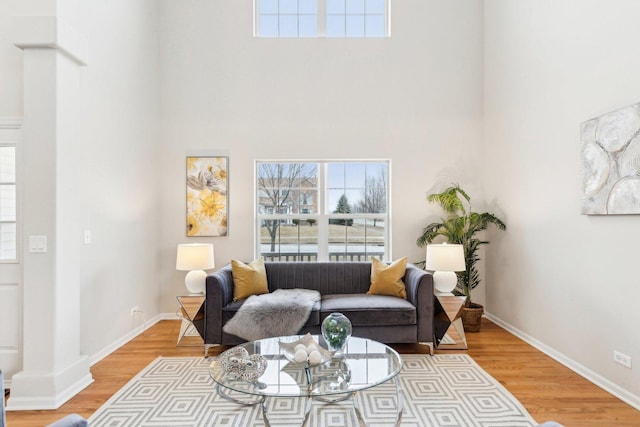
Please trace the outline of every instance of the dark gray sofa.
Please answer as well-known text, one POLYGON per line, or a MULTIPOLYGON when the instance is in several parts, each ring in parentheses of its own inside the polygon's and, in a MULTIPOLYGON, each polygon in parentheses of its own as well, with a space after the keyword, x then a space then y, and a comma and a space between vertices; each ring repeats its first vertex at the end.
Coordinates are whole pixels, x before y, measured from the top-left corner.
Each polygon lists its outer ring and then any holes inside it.
MULTIPOLYGON (((369 338, 386 343, 427 343, 432 349, 434 304, 432 274, 408 263, 403 280, 406 286, 407 300, 401 298, 366 294, 370 286, 371 262, 265 262, 265 266, 269 290, 301 288, 317 290, 322 296, 320 303, 315 306, 308 320, 299 333, 320 334, 321 324, 325 317, 333 312, 340 312, 346 315, 352 322, 354 336, 369 338)), ((230 264, 207 276, 206 285, 204 339, 206 348, 216 345, 235 345, 245 340, 222 331, 223 326, 245 301, 233 302, 233 278, 230 264)))

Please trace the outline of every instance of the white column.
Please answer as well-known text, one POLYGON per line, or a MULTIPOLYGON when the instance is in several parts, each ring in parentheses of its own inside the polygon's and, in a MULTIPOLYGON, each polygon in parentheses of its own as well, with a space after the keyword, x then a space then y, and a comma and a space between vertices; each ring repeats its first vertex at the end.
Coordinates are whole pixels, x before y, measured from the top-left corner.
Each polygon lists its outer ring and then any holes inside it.
POLYGON ((23 245, 23 369, 12 377, 11 398, 7 402, 8 410, 56 409, 93 381, 87 357, 80 354, 80 252, 82 241, 77 198, 79 187, 76 174, 78 134, 77 130, 80 105, 81 67, 85 65, 87 53, 86 41, 54 16, 14 16, 14 39, 16 46, 23 49, 24 105, 21 197, 22 203, 23 245), (41 247, 45 238, 46 248, 41 247))

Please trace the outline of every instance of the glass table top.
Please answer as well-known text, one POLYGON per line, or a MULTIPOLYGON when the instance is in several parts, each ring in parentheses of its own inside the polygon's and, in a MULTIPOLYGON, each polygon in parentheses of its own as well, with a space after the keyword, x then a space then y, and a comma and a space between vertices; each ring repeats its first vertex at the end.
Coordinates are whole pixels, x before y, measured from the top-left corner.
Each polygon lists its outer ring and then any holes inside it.
MULTIPOLYGON (((248 381, 241 379, 235 374, 224 369, 218 356, 210 364, 210 374, 216 383, 228 389, 247 394, 263 396, 295 397, 336 395, 355 392, 381 384, 395 377, 402 369, 402 359, 396 351, 384 344, 369 339, 350 337, 344 351, 334 355, 326 363, 314 365, 306 363, 295 363, 288 360, 280 343, 292 343, 300 340, 302 335, 270 338, 245 343, 233 348, 243 347, 250 355, 259 354, 267 360, 266 371, 255 381, 248 381)), ((313 335, 314 340, 322 347, 326 349, 326 344, 321 336, 313 335)))

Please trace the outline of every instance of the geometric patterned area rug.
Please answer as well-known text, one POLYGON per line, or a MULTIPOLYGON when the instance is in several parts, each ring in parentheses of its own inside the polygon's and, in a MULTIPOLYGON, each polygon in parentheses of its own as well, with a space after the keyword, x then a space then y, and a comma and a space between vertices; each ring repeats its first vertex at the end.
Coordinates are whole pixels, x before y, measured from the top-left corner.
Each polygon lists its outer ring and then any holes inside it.
MULTIPOLYGON (((218 395, 208 371, 210 360, 202 358, 169 358, 159 357, 131 380, 89 418, 90 427, 160 427, 221 426, 229 427, 264 426, 261 405, 244 406, 231 402, 218 395)), ((506 389, 487 373, 468 355, 447 354, 443 355, 401 355, 404 363, 399 378, 401 382, 404 409, 401 423, 402 427, 451 426, 511 427, 535 426, 536 422, 525 409, 506 389)), ((395 426, 396 394, 395 384, 391 381, 359 393, 361 410, 368 426, 395 426)), ((351 401, 331 404, 315 401, 307 425, 327 427, 358 427, 351 401)), ((306 402, 305 398, 272 398, 267 400, 271 425, 279 427, 301 425, 306 402)))

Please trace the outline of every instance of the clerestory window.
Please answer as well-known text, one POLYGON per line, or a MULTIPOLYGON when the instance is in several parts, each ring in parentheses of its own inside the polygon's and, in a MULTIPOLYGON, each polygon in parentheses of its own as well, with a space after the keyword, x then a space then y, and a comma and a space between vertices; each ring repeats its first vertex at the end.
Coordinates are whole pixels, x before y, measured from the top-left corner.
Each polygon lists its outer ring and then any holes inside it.
POLYGON ((388 37, 390 33, 390 0, 254 0, 254 34, 258 37, 306 37, 367 38, 388 37))
POLYGON ((375 256, 385 260, 390 259, 389 161, 372 160, 368 161, 256 161, 256 253, 267 260, 284 261, 363 261, 375 256))

